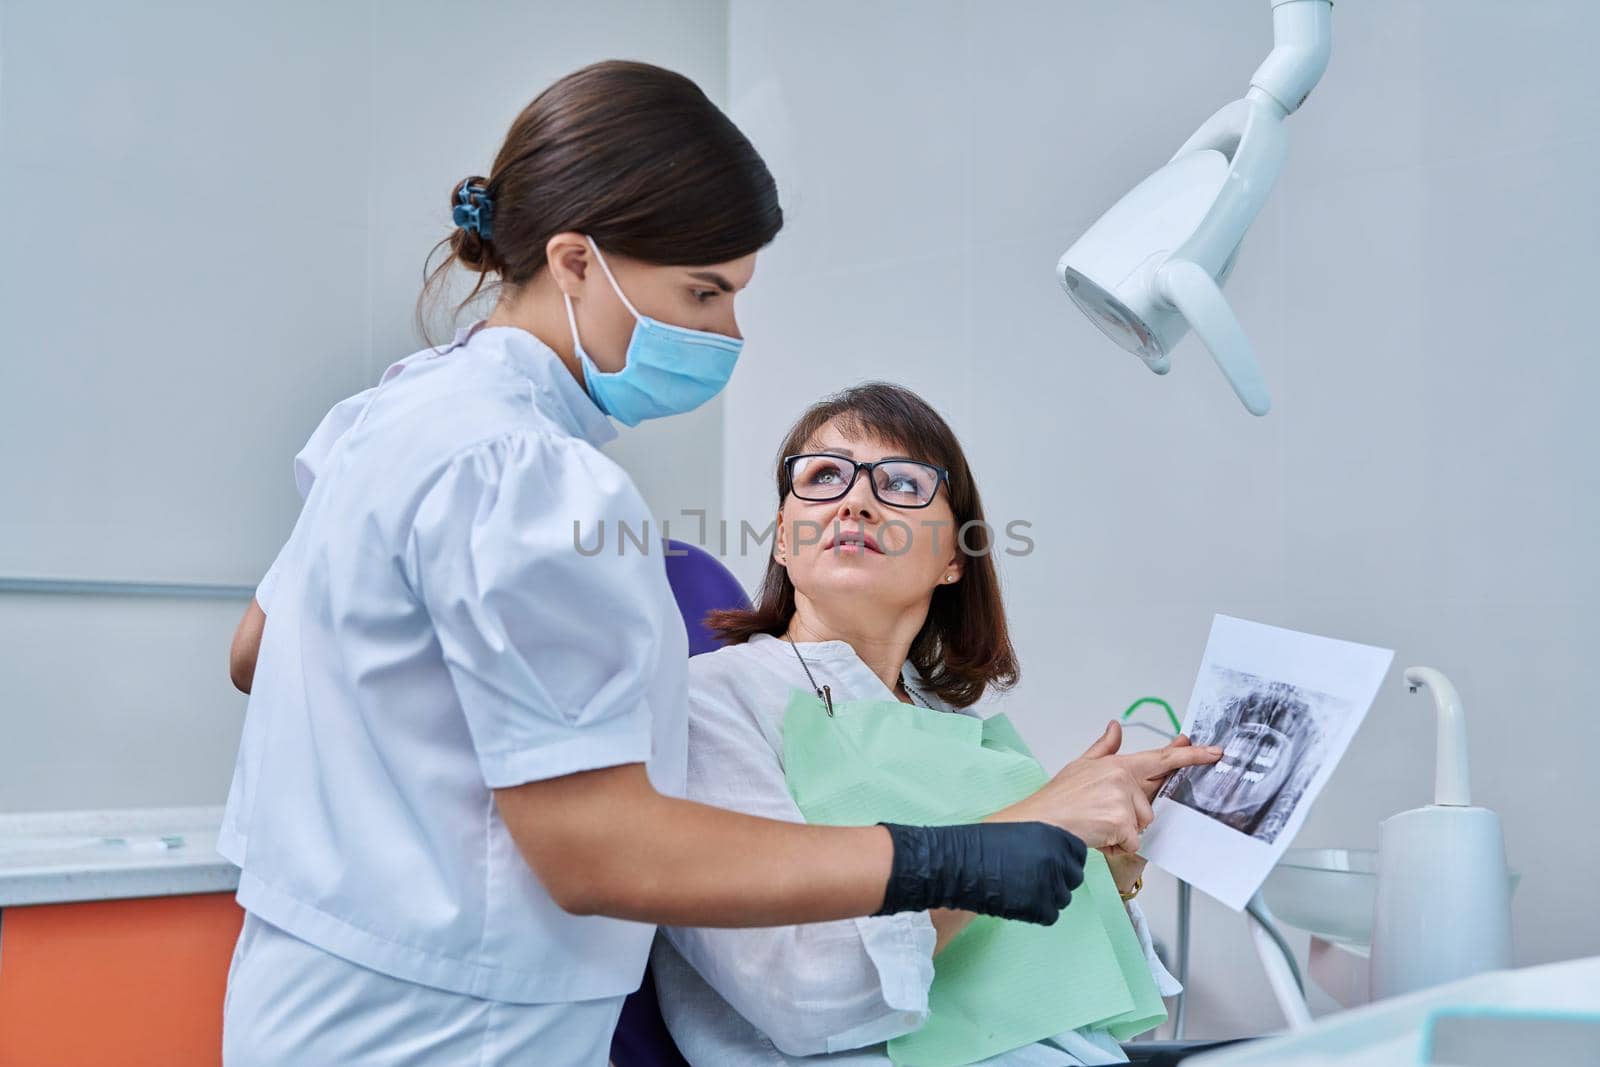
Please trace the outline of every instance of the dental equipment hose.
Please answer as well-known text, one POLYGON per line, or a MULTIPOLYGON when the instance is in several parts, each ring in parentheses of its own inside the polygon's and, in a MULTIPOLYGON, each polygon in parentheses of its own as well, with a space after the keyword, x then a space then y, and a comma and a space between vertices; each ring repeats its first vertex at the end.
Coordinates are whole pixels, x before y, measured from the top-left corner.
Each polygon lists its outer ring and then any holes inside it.
POLYGON ((1260 897, 1258 892, 1248 903, 1245 910, 1251 917, 1257 921, 1282 954, 1292 977, 1302 997, 1305 997, 1305 984, 1294 954, 1260 897))
POLYGON ((1172 725, 1172 733, 1169 737, 1174 736, 1181 731, 1181 722, 1169 702, 1157 697, 1142 697, 1130 704, 1120 717, 1122 721, 1126 721, 1138 709, 1147 704, 1155 705, 1164 709, 1167 717, 1172 725))
MULTIPOLYGON (((1177 951, 1175 976, 1184 990, 1176 996, 1172 1016, 1173 1027, 1172 1040, 1182 1041, 1185 1037, 1188 978, 1189 974, 1190 926, 1192 899, 1192 886, 1188 883, 1179 879, 1177 903, 1177 951)), ((1258 922, 1282 955, 1292 978, 1304 998, 1305 994, 1304 980, 1295 957, 1272 917, 1258 897, 1253 897, 1246 907, 1247 913, 1258 922)))
POLYGON ((1054 923, 1083 879, 1087 851, 1083 840, 1057 827, 1036 821, 942 826, 910 826, 880 822, 889 832, 895 849, 884 901, 877 915, 942 908, 967 910, 981 914, 1048 925, 1054 923))

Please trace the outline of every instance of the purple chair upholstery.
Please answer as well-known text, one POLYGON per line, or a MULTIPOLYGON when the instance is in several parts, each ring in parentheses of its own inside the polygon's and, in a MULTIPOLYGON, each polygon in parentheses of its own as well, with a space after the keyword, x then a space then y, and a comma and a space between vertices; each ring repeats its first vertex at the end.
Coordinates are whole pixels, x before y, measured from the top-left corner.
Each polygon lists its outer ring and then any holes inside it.
MULTIPOLYGON (((735 577, 712 555, 698 547, 668 539, 665 561, 667 576, 688 633, 689 653, 691 657, 720 647, 703 620, 708 612, 715 609, 749 607, 749 599, 735 577)), ((672 1040, 660 1012, 651 973, 647 967, 640 989, 626 998, 613 1038, 610 1056, 615 1067, 688 1067, 672 1040)))
POLYGON ((705 615, 712 610, 732 608, 748 608, 750 603, 745 591, 734 576, 713 556, 702 548, 668 539, 665 543, 669 552, 665 559, 667 577, 688 631, 689 653, 691 657, 720 648, 719 643, 703 622, 705 615))

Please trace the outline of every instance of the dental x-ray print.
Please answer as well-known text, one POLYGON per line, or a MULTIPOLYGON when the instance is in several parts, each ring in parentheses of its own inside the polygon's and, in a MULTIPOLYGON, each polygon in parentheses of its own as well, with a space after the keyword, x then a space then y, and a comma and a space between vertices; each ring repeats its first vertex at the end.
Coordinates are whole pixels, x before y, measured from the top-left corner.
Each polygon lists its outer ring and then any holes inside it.
POLYGON ((1196 744, 1219 744, 1225 753, 1216 765, 1184 769, 1171 777, 1154 801, 1155 822, 1143 833, 1140 852, 1146 859, 1237 910, 1242 910, 1293 839, 1371 705, 1393 658, 1391 651, 1218 615, 1214 620, 1183 725, 1196 744))
POLYGON ((1214 664, 1208 672, 1190 730, 1195 745, 1220 745, 1225 753, 1218 764, 1183 769, 1171 777, 1159 795, 1199 811, 1224 824, 1270 844, 1275 841, 1322 764, 1325 753, 1323 741, 1336 718, 1348 713, 1349 703, 1329 695, 1214 664))

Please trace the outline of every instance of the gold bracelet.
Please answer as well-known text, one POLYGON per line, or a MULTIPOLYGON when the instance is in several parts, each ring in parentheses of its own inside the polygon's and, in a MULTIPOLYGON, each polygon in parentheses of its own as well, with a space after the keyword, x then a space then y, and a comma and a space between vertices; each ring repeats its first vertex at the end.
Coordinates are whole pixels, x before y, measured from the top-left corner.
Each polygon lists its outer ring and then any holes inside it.
POLYGON ((1124 903, 1132 901, 1139 893, 1142 889, 1142 875, 1138 877, 1130 890, 1126 892, 1119 891, 1119 895, 1124 903))

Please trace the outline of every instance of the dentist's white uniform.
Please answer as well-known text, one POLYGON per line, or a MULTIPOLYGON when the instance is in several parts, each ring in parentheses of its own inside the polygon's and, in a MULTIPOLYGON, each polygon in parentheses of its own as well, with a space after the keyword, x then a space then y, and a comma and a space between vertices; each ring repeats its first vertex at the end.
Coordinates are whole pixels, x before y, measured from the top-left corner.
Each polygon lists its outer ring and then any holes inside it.
POLYGON ((228 1065, 398 1063, 604 1065, 622 998, 639 984, 654 927, 562 912, 539 884, 499 818, 490 790, 617 764, 644 761, 657 790, 682 796, 686 767, 686 637, 655 542, 647 554, 617 535, 620 522, 641 537, 648 510, 625 472, 596 448, 617 433, 552 351, 521 329, 478 328, 439 354, 429 348, 390 367, 379 385, 335 406, 295 463, 305 507, 257 595, 268 616, 219 848, 242 869, 238 899, 248 913, 230 974, 223 1035, 228 1065), (604 552, 592 552, 604 523, 604 552))

